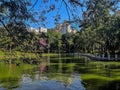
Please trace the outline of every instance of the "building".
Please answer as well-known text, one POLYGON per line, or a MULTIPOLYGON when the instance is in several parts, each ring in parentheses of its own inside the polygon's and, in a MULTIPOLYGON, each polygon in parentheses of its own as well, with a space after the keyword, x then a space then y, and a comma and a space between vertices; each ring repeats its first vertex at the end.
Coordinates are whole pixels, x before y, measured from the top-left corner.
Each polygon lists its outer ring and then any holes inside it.
POLYGON ((39 32, 46 33, 47 33, 47 28, 41 27, 39 30, 39 32))
POLYGON ((76 32, 77 34, 77 30, 74 28, 72 28, 71 33, 75 34, 76 32))
POLYGON ((44 28, 42 27, 38 29, 31 27, 29 27, 27 28, 28 32, 33 32, 37 34, 43 33, 47 33, 47 28, 44 28))
POLYGON ((55 28, 56 31, 62 33, 60 34, 72 33, 74 34, 78 31, 74 28, 71 29, 71 26, 69 22, 68 21, 64 21, 62 24, 58 24, 55 28))
POLYGON ((115 16, 120 16, 120 10, 116 10, 118 11, 115 11, 115 16))
POLYGON ((27 28, 28 32, 33 32, 37 34, 39 34, 39 29, 33 28, 34 27, 29 27, 27 28))

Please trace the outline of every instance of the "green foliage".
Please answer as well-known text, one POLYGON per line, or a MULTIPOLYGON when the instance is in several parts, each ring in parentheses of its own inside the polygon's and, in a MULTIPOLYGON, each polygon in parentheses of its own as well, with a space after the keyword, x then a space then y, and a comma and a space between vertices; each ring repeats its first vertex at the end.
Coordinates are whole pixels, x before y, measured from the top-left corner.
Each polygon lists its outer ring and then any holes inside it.
MULTIPOLYGON (((24 20, 25 20, 29 19, 30 13, 29 15, 28 9, 29 3, 25 0, 20 0, 16 3, 15 0, 12 1, 0 1, 0 22, 3 26, 4 27, 0 27, 0 49, 2 50, 17 51, 22 51, 32 53, 32 52, 36 53, 45 52, 49 51, 58 53, 63 52, 70 52, 68 53, 75 52, 79 52, 98 53, 110 53, 114 54, 116 53, 120 53, 120 21, 120 17, 119 12, 117 15, 116 12, 119 11, 117 8, 119 1, 119 0, 92 0, 88 0, 83 3, 80 2, 82 1, 77 2, 74 0, 70 1, 70 4, 77 6, 85 6, 86 8, 83 13, 83 19, 79 23, 81 24, 80 31, 74 34, 68 33, 67 33, 63 35, 55 30, 54 29, 48 30, 48 33, 36 34, 34 33, 36 32, 28 32, 25 26, 24 20), (47 46, 45 47, 39 44, 39 40, 41 37, 45 39, 47 43, 47 46), (4 17, 8 14, 9 15, 11 19, 6 18, 4 17), (110 13, 113 12, 113 14, 110 13), (21 17, 18 16, 20 15, 21 17), (4 22, 7 21, 9 22, 4 22)), ((67 4, 65 0, 61 1, 67 5, 67 4)))

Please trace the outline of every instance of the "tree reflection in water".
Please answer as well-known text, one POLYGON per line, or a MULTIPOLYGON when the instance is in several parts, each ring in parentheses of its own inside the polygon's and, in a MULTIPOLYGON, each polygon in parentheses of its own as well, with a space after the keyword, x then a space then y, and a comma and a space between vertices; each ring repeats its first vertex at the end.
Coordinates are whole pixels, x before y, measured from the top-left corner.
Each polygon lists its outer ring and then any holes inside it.
POLYGON ((68 77, 63 76, 64 81, 63 79, 62 82, 56 79, 57 78, 50 79, 46 76, 43 75, 45 74, 41 74, 38 78, 38 74, 36 74, 35 77, 35 79, 31 79, 30 76, 31 75, 23 75, 21 85, 21 87, 16 89, 17 90, 85 90, 85 89, 81 82, 80 76, 74 75, 70 75, 72 76, 68 77), (65 78, 67 79, 64 79, 65 78))
POLYGON ((60 55, 62 56, 46 57, 42 57, 37 61, 41 62, 39 64, 25 63, 20 60, 17 60, 21 63, 20 64, 19 66, 14 63, 9 64, 9 63, 0 62, 0 90, 84 90, 84 87, 85 87, 86 90, 120 90, 120 63, 118 62, 105 62, 91 61, 87 58, 83 57, 79 57, 75 56, 76 57, 70 56, 65 56, 60 55), (84 86, 81 83, 82 82, 83 81, 84 82, 84 86), (81 80, 80 78, 82 78, 82 80, 81 82, 81 80))

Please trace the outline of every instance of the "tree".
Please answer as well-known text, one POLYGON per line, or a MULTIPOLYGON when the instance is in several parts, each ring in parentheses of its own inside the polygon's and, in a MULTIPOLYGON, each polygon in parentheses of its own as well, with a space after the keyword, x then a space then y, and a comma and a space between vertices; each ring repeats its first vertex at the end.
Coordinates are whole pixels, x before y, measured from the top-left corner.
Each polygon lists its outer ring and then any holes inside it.
POLYGON ((0 3, 0 25, 2 28, 0 32, 1 36, 0 37, 1 46, 6 45, 7 45, 9 49, 17 48, 20 46, 24 47, 23 50, 28 48, 29 45, 30 51, 35 50, 35 53, 37 48, 36 46, 38 42, 40 37, 42 37, 46 38, 47 43, 51 46, 53 46, 49 48, 52 50, 54 49, 55 51, 59 50, 59 53, 62 49, 63 51, 72 52, 72 48, 76 49, 77 51, 93 53, 97 52, 100 53, 119 53, 120 51, 119 42, 120 34, 119 30, 120 22, 119 24, 120 17, 115 14, 118 9, 120 0, 53 0, 40 0, 41 4, 40 5, 40 13, 35 13, 39 15, 34 17, 38 19, 39 20, 34 20, 31 10, 34 12, 34 8, 38 1, 39 0, 35 0, 35 3, 33 4, 30 3, 29 0, 18 0, 16 3, 16 0, 1 0, 0 3), (47 14, 55 11, 57 13, 55 14, 53 19, 55 24, 57 24, 61 22, 61 15, 60 10, 62 7, 65 8, 66 12, 68 15, 68 22, 70 23, 74 22, 80 25, 80 32, 73 35, 68 33, 64 35, 62 35, 58 32, 50 31, 46 34, 37 35, 34 33, 27 32, 26 26, 27 24, 27 19, 29 22, 29 19, 33 20, 34 22, 38 21, 43 27, 47 19, 47 14), (61 2, 60 6, 57 4, 61 2), (3 33, 3 26, 5 31, 3 33), (5 39, 9 39, 5 41, 4 42, 5 39), (81 19, 81 15, 83 16, 81 19), (24 44, 26 47, 25 49, 24 44), (50 5, 49 3, 51 1, 50 5))
POLYGON ((74 48, 74 41, 73 43, 74 39, 74 35, 70 33, 67 33, 62 36, 63 46, 64 44, 63 48, 67 51, 65 52, 70 52, 68 53, 73 52, 72 48, 74 48))
POLYGON ((10 36, 12 36, 11 33, 11 29, 10 31, 9 27, 5 26, 10 23, 11 23, 16 26, 20 27, 21 26, 22 27, 25 23, 27 21, 24 21, 30 18, 30 13, 28 12, 28 8, 26 8, 30 5, 29 1, 23 0, 18 0, 16 3, 16 0, 3 0, 1 1, 0 2, 0 22, 3 27, 4 25, 5 30, 6 29, 10 36))
POLYGON ((49 30, 48 32, 50 45, 51 47, 50 46, 51 51, 55 50, 55 53, 58 49, 59 54, 61 50, 60 50, 62 46, 62 39, 61 41, 62 36, 61 33, 57 32, 53 30, 49 30))
POLYGON ((25 25, 26 20, 30 18, 30 13, 28 11, 27 5, 28 7, 30 4, 28 1, 24 0, 17 0, 19 1, 13 0, 1 0, 0 3, 0 26, 4 27, 6 31, 7 31, 6 36, 9 37, 10 42, 8 46, 8 47, 10 50, 11 53, 11 49, 14 47, 15 47, 20 43, 21 43, 22 40, 20 40, 21 34, 19 34, 24 32, 22 31, 26 30, 22 28, 25 28, 26 24, 25 25))

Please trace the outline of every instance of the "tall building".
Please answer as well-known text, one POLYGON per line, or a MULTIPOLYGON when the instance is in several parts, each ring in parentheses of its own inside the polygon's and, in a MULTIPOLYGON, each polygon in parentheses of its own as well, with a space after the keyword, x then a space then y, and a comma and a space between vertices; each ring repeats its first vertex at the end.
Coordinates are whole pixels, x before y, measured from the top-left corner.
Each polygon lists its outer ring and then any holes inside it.
POLYGON ((72 33, 74 34, 78 31, 74 28, 71 29, 71 25, 70 22, 66 21, 65 20, 62 24, 58 24, 55 28, 55 31, 60 32, 61 34, 72 33))

